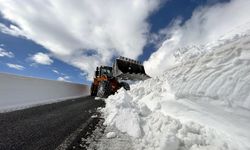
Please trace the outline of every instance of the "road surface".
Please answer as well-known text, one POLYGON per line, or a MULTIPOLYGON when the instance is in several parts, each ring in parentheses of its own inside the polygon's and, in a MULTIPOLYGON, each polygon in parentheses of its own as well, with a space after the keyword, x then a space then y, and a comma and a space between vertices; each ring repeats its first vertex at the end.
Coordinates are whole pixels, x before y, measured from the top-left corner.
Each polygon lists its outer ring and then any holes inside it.
POLYGON ((68 136, 79 128, 83 124, 89 120, 98 107, 102 107, 105 105, 103 101, 100 100, 98 101, 91 97, 86 97, 82 98, 69 100, 52 104, 45 105, 17 111, 5 113, 0 113, 0 150, 38 150, 52 150, 58 147, 68 136))

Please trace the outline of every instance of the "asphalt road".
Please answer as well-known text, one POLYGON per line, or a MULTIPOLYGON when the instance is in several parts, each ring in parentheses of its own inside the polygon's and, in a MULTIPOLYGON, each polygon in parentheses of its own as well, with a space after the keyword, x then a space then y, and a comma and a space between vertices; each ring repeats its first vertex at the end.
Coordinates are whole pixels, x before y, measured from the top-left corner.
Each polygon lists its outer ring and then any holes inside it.
POLYGON ((105 105, 103 101, 97 101, 90 97, 86 97, 82 98, 69 100, 52 104, 45 105, 17 111, 5 113, 0 113, 0 150, 52 150, 58 147, 66 138, 91 117, 98 107, 102 107, 105 105))

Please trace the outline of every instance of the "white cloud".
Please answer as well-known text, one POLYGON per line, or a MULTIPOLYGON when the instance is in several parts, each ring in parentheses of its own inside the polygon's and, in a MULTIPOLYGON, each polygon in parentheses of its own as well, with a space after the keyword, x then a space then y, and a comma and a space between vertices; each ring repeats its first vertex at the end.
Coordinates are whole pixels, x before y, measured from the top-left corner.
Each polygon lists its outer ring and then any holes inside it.
POLYGON ((31 57, 31 60, 35 62, 36 63, 44 65, 49 65, 53 63, 53 61, 49 56, 48 54, 42 53, 40 52, 36 54, 31 57))
POLYGON ((0 47, 0 57, 7 57, 11 58, 15 56, 14 55, 12 52, 5 50, 0 47))
POLYGON ((10 68, 12 68, 18 70, 24 70, 25 68, 26 67, 16 64, 7 63, 6 65, 10 68))
POLYGON ((6 27, 4 24, 0 23, 0 31, 3 33, 8 34, 14 36, 24 36, 25 35, 21 29, 14 25, 10 25, 10 27, 6 27))
POLYGON ((51 70, 59 76, 57 79, 59 81, 71 82, 69 79, 71 78, 65 74, 58 71, 54 69, 53 70, 51 70))
POLYGON ((84 77, 88 75, 86 72, 82 72, 81 71, 80 76, 84 77))
POLYGON ((91 79, 94 71, 97 65, 106 65, 111 63, 111 60, 114 55, 122 55, 128 57, 135 58, 140 55, 147 41, 147 35, 149 31, 149 26, 146 20, 149 15, 159 6, 161 0, 127 0, 123 1, 111 0, 106 1, 98 0, 93 1, 91 0, 76 1, 60 0, 52 0, 35 1, 37 0, 21 1, 5 0, 5 2, 0 4, 0 8, 1 12, 6 19, 10 20, 19 26, 15 29, 24 36, 42 45, 49 50, 56 57, 70 64, 79 68, 83 71, 88 73, 88 79, 91 79), (38 11, 42 9, 42 13, 38 11))
POLYGON ((208 7, 199 8, 195 10, 191 18, 181 26, 180 22, 182 22, 178 19, 171 25, 165 29, 161 31, 161 35, 165 34, 166 39, 158 50, 150 56, 149 60, 144 63, 146 71, 152 76, 158 75, 162 73, 166 69, 173 66, 175 64, 176 60, 173 55, 175 51, 179 48, 192 45, 201 44, 205 44, 216 40, 226 34, 227 35, 239 34, 239 30, 243 30, 242 31, 250 29, 249 24, 242 29, 242 25, 247 24, 250 20, 249 10, 250 10, 250 0, 233 0, 228 3, 222 3, 218 4, 208 7))
POLYGON ((71 78, 68 76, 64 76, 62 77, 58 77, 57 80, 59 81, 63 81, 70 82, 69 79, 71 78))
POLYGON ((58 71, 54 69, 52 71, 57 74, 60 74, 59 71, 58 71))
POLYGON ((69 78, 67 75, 54 69, 52 71, 57 74, 63 76, 67 78, 69 78))

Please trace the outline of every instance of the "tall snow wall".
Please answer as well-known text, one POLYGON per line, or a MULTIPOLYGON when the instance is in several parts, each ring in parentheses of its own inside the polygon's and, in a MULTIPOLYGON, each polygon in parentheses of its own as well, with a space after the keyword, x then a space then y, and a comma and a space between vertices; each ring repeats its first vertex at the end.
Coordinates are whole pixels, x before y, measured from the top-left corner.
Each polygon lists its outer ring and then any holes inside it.
MULTIPOLYGON (((201 55, 196 58, 189 54, 189 52, 186 52, 183 57, 184 60, 182 64, 175 67, 169 70, 165 73, 170 84, 174 91, 176 91, 175 95, 179 98, 188 98, 202 100, 200 99, 213 100, 222 102, 226 105, 247 108, 245 109, 250 109, 250 36, 246 36, 240 37, 236 36, 230 40, 226 40, 222 41, 221 40, 222 44, 215 47, 211 51, 201 55), (192 56, 191 58, 188 57, 192 56)), ((190 53, 193 54, 194 49, 191 49, 190 53)))
POLYGON ((66 82, 49 80, 20 76, 0 73, 0 112, 8 111, 25 108, 38 105, 51 103, 68 99, 73 98, 81 97, 85 96, 89 94, 89 87, 86 85, 77 84, 66 82))

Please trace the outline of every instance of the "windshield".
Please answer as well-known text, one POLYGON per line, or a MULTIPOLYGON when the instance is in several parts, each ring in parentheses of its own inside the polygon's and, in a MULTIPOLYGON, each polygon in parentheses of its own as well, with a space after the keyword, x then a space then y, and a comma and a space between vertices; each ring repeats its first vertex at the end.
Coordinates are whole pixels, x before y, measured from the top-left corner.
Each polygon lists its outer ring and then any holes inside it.
POLYGON ((101 74, 103 74, 104 76, 104 74, 108 76, 111 76, 111 70, 106 68, 102 68, 101 70, 101 74))

